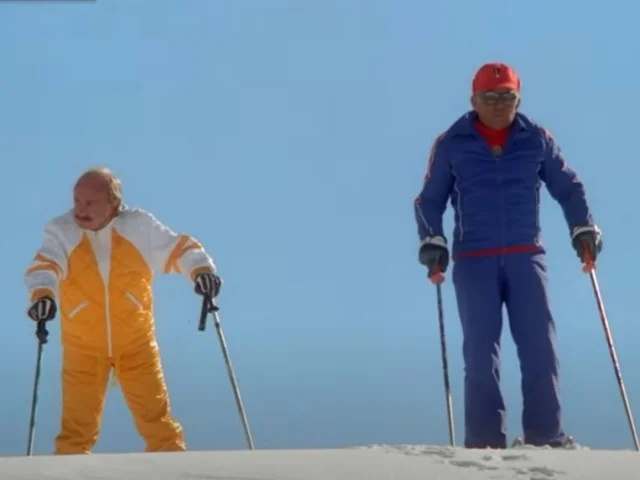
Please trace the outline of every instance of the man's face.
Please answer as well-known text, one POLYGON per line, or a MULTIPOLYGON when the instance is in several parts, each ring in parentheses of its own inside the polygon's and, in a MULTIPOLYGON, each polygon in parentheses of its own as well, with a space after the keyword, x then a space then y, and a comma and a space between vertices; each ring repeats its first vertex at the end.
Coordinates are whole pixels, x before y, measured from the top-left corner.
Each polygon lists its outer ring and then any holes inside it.
POLYGON ((490 128, 501 129, 507 128, 513 121, 517 110, 520 104, 520 96, 518 91, 499 89, 489 91, 479 92, 473 95, 471 101, 473 106, 482 122, 490 128))
POLYGON ((115 203, 111 197, 107 182, 103 179, 92 177, 88 177, 79 181, 74 190, 74 206, 75 220, 79 227, 90 230, 98 230, 105 226, 111 219, 115 210, 115 203))

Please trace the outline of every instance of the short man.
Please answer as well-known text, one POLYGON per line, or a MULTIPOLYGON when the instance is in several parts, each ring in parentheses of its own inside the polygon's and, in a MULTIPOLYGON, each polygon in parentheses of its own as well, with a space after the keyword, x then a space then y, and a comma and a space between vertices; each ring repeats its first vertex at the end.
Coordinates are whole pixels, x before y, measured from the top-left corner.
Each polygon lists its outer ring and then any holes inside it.
POLYGON ((153 315, 152 280, 154 271, 182 273, 194 282, 196 294, 217 296, 222 284, 212 260, 197 241, 189 236, 176 234, 144 210, 127 208, 122 202, 120 181, 107 169, 90 169, 78 179, 74 189, 74 208, 47 223, 44 230, 44 240, 25 276, 31 304, 27 315, 34 321, 50 321, 61 311, 62 371, 62 410, 61 429, 55 441, 55 454, 89 454, 98 439, 109 375, 113 369, 135 421, 137 430, 146 442, 146 451, 182 451, 186 449, 181 425, 172 417, 155 334, 153 315))
POLYGON ((462 328, 465 371, 465 446, 469 448, 506 448, 505 407, 499 383, 499 362, 503 303, 507 309, 510 328, 521 366, 523 403, 522 422, 525 443, 536 445, 562 446, 568 439, 562 426, 554 319, 550 310, 545 252, 540 240, 539 203, 541 181, 562 208, 569 228, 573 246, 582 261, 586 263, 585 246, 593 262, 602 248, 600 231, 593 222, 582 182, 565 161, 559 148, 549 131, 517 111, 520 104, 520 80, 513 69, 501 62, 481 66, 473 81, 471 102, 473 109, 461 117, 434 141, 423 186, 415 202, 415 212, 420 242, 419 261, 428 268, 430 278, 437 282, 437 271, 446 272, 450 257, 442 219, 449 197, 453 208, 455 224, 452 249, 453 280, 462 328))

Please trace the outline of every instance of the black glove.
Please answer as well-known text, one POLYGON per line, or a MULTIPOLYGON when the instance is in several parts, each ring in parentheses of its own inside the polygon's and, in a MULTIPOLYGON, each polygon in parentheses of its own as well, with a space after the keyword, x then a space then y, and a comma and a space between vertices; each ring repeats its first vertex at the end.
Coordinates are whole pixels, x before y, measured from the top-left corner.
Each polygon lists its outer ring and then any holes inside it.
POLYGON ((222 286, 222 279, 214 273, 201 273, 196 276, 194 281, 195 285, 194 289, 197 294, 202 295, 207 295, 212 298, 215 298, 219 293, 222 286))
POLYGON ((593 225, 594 226, 575 227, 572 232, 572 245, 576 252, 582 263, 586 263, 587 259, 594 263, 597 257, 603 248, 601 232, 597 226, 593 225))
POLYGON ((36 322, 44 321, 48 321, 54 319, 57 312, 57 308, 55 300, 48 296, 46 296, 39 299, 33 303, 27 312, 29 318, 36 322))
POLYGON ((449 263, 449 254, 446 241, 443 237, 437 236, 425 239, 420 247, 419 254, 419 259, 420 263, 427 267, 429 279, 437 273, 445 273, 449 263))

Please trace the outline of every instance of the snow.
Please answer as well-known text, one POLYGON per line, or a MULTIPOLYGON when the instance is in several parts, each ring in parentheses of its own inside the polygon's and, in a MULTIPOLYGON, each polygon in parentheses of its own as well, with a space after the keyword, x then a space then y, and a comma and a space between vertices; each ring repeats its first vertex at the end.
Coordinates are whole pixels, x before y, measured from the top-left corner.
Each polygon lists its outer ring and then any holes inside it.
POLYGON ((495 480, 506 479, 529 480, 575 480, 603 479, 628 480, 637 479, 640 468, 640 453, 633 451, 608 451, 579 448, 572 450, 537 449, 524 447, 505 450, 475 450, 423 445, 376 445, 356 448, 316 450, 270 450, 164 453, 103 454, 64 456, 0 457, 0 479, 5 480, 54 480, 73 479, 96 480, 137 480, 145 478, 156 480, 419 480, 495 480))

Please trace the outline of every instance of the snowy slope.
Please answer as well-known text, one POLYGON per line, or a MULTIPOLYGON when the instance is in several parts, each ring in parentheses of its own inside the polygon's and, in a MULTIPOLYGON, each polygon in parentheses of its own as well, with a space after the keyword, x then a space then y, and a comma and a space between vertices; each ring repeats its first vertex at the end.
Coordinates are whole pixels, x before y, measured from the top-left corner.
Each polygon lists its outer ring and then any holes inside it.
POLYGON ((629 451, 607 451, 571 450, 555 451, 536 449, 511 449, 507 451, 476 451, 434 446, 375 446, 352 449, 330 450, 264 450, 229 452, 194 452, 163 454, 99 454, 82 456, 54 457, 47 456, 0 458, 0 480, 69 480, 73 479, 100 480, 138 480, 146 478, 156 480, 475 480, 494 480, 507 479, 530 480, 637 480, 640 476, 640 453, 629 451))

